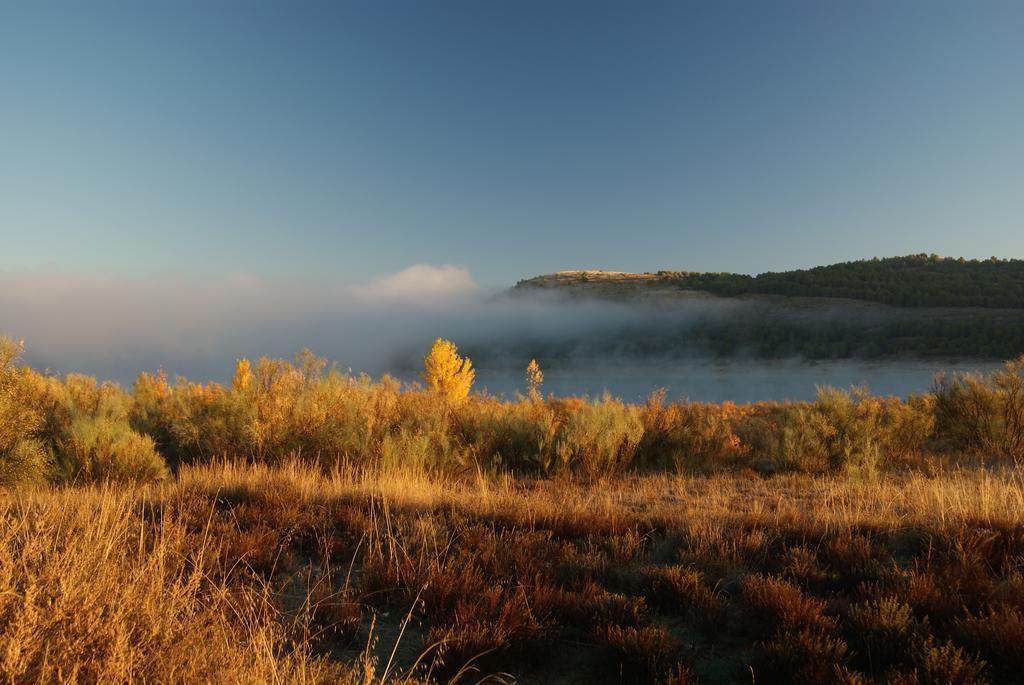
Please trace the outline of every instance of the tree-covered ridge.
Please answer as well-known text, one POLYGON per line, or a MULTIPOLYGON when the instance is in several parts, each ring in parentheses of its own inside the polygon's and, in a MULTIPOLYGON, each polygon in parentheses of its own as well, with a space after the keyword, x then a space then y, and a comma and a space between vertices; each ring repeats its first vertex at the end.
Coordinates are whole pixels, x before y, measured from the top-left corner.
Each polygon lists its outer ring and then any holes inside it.
POLYGON ((706 291, 725 296, 752 294, 846 298, 872 301, 896 306, 919 307, 989 307, 1024 308, 1024 259, 1006 259, 970 260, 919 254, 910 256, 854 261, 787 272, 768 272, 753 276, 743 274, 660 271, 658 277, 685 289, 706 291))

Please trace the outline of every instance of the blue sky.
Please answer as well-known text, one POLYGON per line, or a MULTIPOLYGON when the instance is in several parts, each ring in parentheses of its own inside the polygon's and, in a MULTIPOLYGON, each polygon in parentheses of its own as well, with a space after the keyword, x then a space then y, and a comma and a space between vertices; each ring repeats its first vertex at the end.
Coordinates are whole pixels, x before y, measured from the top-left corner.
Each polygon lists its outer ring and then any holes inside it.
POLYGON ((568 268, 725 270, 760 272, 866 257, 926 252, 973 257, 1024 255, 1024 2, 869 1, 865 2, 410 2, 323 2, 6 2, 0 9, 0 270, 135 277, 145 274, 244 275, 359 283, 420 263, 460 265, 483 285, 503 285, 533 274, 568 268))

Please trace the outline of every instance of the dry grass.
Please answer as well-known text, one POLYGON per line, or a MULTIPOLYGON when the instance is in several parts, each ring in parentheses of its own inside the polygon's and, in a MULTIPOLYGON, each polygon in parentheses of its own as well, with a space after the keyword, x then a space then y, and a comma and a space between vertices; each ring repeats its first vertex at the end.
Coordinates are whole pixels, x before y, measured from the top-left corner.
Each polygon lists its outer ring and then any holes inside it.
POLYGON ((173 517, 149 517, 139 492, 87 489, 23 494, 4 502, 0 511, 0 626, 0 669, 10 682, 330 682, 340 672, 325 660, 313 657, 292 635, 297 627, 274 619, 274 600, 265 584, 216 580, 204 571, 208 557, 216 553, 217 541, 189 534, 187 527, 173 517))
POLYGON ((331 472, 291 461, 276 467, 226 463, 181 468, 176 479, 161 485, 19 489, 4 495, 0 507, 0 660, 9 682, 279 682, 476 681, 482 676, 527 682, 750 682, 849 682, 931 682, 943 672, 964 682, 1010 681, 1019 670, 1016 643, 1024 607, 1024 471, 957 470, 933 477, 910 473, 863 481, 827 476, 632 476, 602 483, 484 477, 460 480, 357 470, 331 472))

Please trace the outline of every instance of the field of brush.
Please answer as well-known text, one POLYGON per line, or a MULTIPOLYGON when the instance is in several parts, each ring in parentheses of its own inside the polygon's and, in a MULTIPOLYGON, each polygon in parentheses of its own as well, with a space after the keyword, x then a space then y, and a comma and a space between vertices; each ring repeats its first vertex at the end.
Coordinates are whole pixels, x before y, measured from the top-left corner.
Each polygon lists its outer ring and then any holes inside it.
POLYGON ((989 375, 941 378, 931 393, 903 400, 825 389, 814 402, 733 404, 670 403, 657 393, 642 405, 602 399, 544 397, 537 374, 530 394, 509 402, 473 393, 442 378, 422 388, 343 375, 309 354, 287 360, 240 361, 231 386, 168 381, 159 374, 142 374, 130 390, 82 376, 52 377, 18 364, 19 347, 5 342, 0 369, 0 672, 8 682, 533 683, 1017 683, 1024 658, 1024 360, 989 375))
POLYGON ((813 475, 633 475, 598 483, 494 477, 455 480, 421 476, 334 471, 290 463, 274 467, 227 463, 183 467, 171 482, 150 486, 100 485, 16 490, 0 502, 0 669, 11 682, 421 682, 628 683, 733 682, 954 683, 1013 682, 1021 671, 1024 633, 1024 474, 1019 468, 955 470, 933 476, 910 472, 869 481, 813 475))

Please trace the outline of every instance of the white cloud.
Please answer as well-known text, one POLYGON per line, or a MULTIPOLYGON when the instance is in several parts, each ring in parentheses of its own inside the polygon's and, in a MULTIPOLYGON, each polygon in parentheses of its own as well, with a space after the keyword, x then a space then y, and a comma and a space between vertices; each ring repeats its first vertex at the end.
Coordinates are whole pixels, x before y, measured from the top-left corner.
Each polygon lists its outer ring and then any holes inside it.
POLYGON ((435 266, 427 264, 415 264, 399 272, 378 279, 365 286, 357 287, 354 291, 364 296, 414 300, 467 294, 477 291, 478 287, 469 272, 465 268, 449 265, 435 266))

